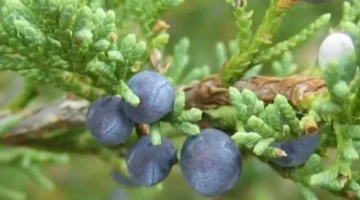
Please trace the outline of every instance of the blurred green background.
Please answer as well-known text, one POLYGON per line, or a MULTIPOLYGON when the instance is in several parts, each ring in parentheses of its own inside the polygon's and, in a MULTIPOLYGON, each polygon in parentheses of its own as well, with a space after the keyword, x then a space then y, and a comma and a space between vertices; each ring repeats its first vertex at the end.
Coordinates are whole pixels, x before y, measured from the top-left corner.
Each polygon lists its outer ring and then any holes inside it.
MULTIPOLYGON (((57 190, 49 191, 34 183, 24 175, 17 173, 13 173, 13 169, 0 170, 0 184, 14 187, 27 192, 30 200, 144 200, 180 200, 184 199, 193 200, 211 199, 198 196, 185 183, 178 166, 174 167, 170 176, 159 186, 151 189, 141 188, 129 188, 115 183, 109 175, 109 167, 95 157, 88 157, 73 155, 71 165, 52 165, 45 168, 46 172, 54 181, 57 185, 57 190)), ((235 38, 236 32, 232 13, 226 4, 221 0, 186 0, 182 5, 168 11, 161 17, 172 26, 169 30, 171 37, 168 47, 168 52, 172 52, 173 46, 183 37, 187 37, 191 40, 190 53, 190 63, 187 68, 199 67, 206 64, 212 67, 213 72, 217 70, 215 55, 215 44, 220 41, 227 42, 235 38)), ((212 199, 221 200, 243 199, 248 200, 298 200, 303 199, 299 190, 293 182, 281 178, 271 169, 266 165, 260 162, 255 158, 250 158, 244 161, 243 171, 238 185, 224 195, 212 199)), ((289 10, 286 18, 275 38, 275 42, 285 40, 298 32, 322 14, 327 13, 332 13, 331 25, 336 24, 341 16, 341 11, 342 0, 334 0, 330 3, 314 5, 301 2, 289 10)), ((317 55, 317 50, 321 41, 325 36, 327 32, 326 27, 307 42, 294 49, 295 58, 299 67, 306 68, 314 65, 317 55)), ((3 92, 1 101, 5 101, 8 97, 21 87, 21 82, 12 73, 1 73, 0 86, 3 90, 10 87, 9 92, 3 92)), ((254 19, 254 29, 258 26, 270 0, 249 0, 250 7, 255 10, 254 19)), ((43 95, 38 98, 34 105, 38 102, 50 101, 55 98, 59 92, 43 87, 43 95)), ((323 191, 317 191, 319 199, 328 199, 332 200, 339 199, 323 191)), ((176 143, 181 144, 182 140, 176 143)))

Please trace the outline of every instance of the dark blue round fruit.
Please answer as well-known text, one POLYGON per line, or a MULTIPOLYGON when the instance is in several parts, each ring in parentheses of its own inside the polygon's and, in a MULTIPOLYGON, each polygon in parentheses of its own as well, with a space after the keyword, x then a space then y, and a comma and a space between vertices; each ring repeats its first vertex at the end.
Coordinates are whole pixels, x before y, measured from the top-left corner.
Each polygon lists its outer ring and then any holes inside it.
POLYGON ((221 131, 216 129, 203 129, 199 135, 188 137, 183 145, 181 153, 180 164, 183 176, 189 185, 199 194, 205 196, 217 196, 231 189, 237 182, 241 174, 242 164, 241 155, 237 147, 228 135, 221 131))
POLYGON ((286 141, 279 142, 272 144, 272 145, 285 151, 287 155, 286 157, 276 158, 270 161, 274 163, 281 167, 286 167, 284 168, 292 167, 296 167, 301 165, 304 164, 315 151, 318 146, 319 142, 319 137, 320 139, 319 133, 317 133, 313 135, 305 135, 301 137, 298 139, 294 139, 286 141))
POLYGON ((151 137, 149 136, 142 136, 129 150, 126 159, 127 167, 130 175, 133 180, 138 184, 146 187, 150 187, 155 185, 163 181, 170 173, 172 168, 178 161, 175 148, 171 142, 171 141, 162 136, 161 141, 161 145, 152 146, 151 137))
POLYGON ((106 96, 95 101, 91 104, 87 112, 86 119, 86 125, 89 131, 96 140, 101 143, 105 145, 112 146, 118 145, 124 142, 128 139, 132 132, 134 125, 133 121, 123 112, 120 105, 121 103, 121 99, 117 97, 111 96, 106 96))
POLYGON ((125 101, 123 101, 122 107, 124 111, 134 122, 139 123, 150 123, 157 122, 167 114, 172 111, 174 103, 175 97, 175 91, 173 86, 167 78, 160 74, 156 72, 150 71, 143 71, 136 74, 130 78, 127 84, 134 94, 138 96, 140 100, 140 104, 135 107, 131 105, 125 101))

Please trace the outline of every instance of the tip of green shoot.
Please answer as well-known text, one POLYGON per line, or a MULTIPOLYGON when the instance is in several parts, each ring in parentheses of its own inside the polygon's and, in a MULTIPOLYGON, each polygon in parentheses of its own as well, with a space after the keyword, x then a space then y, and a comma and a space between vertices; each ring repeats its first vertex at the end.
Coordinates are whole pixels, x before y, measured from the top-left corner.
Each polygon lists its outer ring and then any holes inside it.
POLYGON ((327 13, 321 16, 321 18, 325 21, 329 21, 331 17, 331 14, 329 13, 327 13))

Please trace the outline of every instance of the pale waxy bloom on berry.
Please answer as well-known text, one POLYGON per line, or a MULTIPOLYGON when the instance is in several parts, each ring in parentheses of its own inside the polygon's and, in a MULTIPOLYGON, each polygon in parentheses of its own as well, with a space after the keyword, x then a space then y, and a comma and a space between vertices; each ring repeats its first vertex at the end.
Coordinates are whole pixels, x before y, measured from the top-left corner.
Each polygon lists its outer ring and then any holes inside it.
POLYGON ((337 61, 335 62, 340 62, 344 59, 349 55, 355 51, 355 47, 353 42, 350 36, 344 33, 338 32, 329 35, 324 39, 320 46, 319 51, 318 59, 318 63, 321 68, 325 68, 328 64, 330 62, 337 61))

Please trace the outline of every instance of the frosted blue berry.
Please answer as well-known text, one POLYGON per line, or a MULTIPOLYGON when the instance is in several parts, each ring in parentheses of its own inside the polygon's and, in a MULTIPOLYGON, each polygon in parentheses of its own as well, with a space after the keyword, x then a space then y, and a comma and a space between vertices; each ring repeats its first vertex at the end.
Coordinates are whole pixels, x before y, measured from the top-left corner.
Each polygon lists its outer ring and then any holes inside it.
POLYGON ((241 173, 242 166, 241 155, 236 146, 229 136, 220 130, 212 129, 203 129, 199 135, 188 137, 183 145, 181 153, 180 164, 183 176, 187 182, 193 189, 195 191, 201 195, 206 196, 217 196, 231 189, 237 182, 241 173))
MULTIPOLYGON (((290 140, 273 143, 272 145, 285 151, 287 155, 286 157, 277 158, 271 159, 271 161, 281 167, 287 168, 292 167, 296 167, 301 165, 304 164, 315 151, 318 146, 318 145, 320 138, 319 133, 316 133, 312 135, 305 135, 297 139, 292 139, 290 140)), ((304 114, 298 112, 297 111, 296 116, 299 120, 304 116, 304 114)), ((287 123, 285 119, 282 119, 283 123, 287 123)))
POLYGON ((274 143, 273 146, 274 146, 281 149, 285 151, 287 155, 286 157, 276 158, 271 160, 271 161, 279 166, 284 167, 296 167, 305 163, 309 158, 315 151, 318 146, 319 140, 319 133, 315 133, 317 134, 309 135, 305 135, 301 137, 298 139, 293 139, 291 140, 274 143))
POLYGON ((131 135, 134 124, 132 120, 123 112, 120 105, 121 103, 121 99, 117 97, 111 96, 106 96, 95 101, 90 105, 86 115, 86 125, 89 131, 96 140, 101 143, 105 145, 112 146, 118 145, 126 141, 129 137, 131 135))
POLYGON ((171 141, 163 137, 161 139, 161 145, 152 146, 151 137, 149 136, 142 136, 129 150, 126 159, 127 167, 130 175, 132 179, 138 184, 142 186, 149 187, 153 186, 163 181, 170 173, 172 168, 178 161, 176 153, 176 150, 172 144, 171 141))
POLYGON ((140 104, 135 107, 124 101, 123 102, 122 107, 124 111, 134 122, 139 123, 150 123, 157 122, 172 110, 174 104, 175 96, 175 92, 174 88, 167 78, 158 73, 151 71, 143 71, 136 74, 128 80, 128 85, 131 90, 138 96, 140 100, 140 104))

